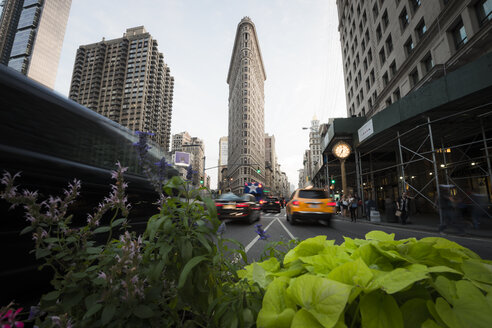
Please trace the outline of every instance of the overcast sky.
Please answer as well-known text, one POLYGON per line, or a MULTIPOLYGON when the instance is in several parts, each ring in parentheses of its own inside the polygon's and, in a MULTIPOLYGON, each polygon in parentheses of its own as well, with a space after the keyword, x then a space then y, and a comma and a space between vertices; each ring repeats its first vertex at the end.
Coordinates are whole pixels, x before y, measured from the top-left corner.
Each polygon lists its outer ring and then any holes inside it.
MULTIPOLYGON (((298 170, 302 168, 303 151, 309 147, 308 130, 301 130, 308 125, 315 114, 322 124, 332 117, 346 117, 346 106, 336 4, 335 0, 99 0, 73 0, 62 51, 55 90, 67 96, 69 90, 76 50, 81 45, 122 37, 127 28, 143 25, 157 42, 175 79, 171 134, 187 131, 193 136, 203 139, 205 143, 206 167, 217 166, 219 138, 228 134, 228 86, 226 81, 237 25, 244 16, 249 16, 255 24, 267 76, 265 83, 265 133, 275 135, 277 156, 282 170, 286 172, 290 183, 298 185, 298 170)), ((211 177, 213 189, 217 184, 217 169, 206 170, 211 177)))

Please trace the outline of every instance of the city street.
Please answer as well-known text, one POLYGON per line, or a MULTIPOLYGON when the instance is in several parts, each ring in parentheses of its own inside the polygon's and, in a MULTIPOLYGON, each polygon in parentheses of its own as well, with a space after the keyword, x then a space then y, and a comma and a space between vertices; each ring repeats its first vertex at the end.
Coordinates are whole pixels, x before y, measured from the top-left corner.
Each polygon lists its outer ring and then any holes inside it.
POLYGON ((245 246, 249 261, 258 260, 262 252, 269 241, 282 241, 286 242, 293 238, 297 238, 301 240, 323 234, 327 236, 327 239, 334 239, 337 245, 343 243, 343 236, 354 238, 363 238, 367 232, 374 230, 380 230, 389 233, 395 233, 395 239, 402 239, 414 237, 418 239, 429 237, 444 237, 470 249, 475 252, 484 259, 492 260, 491 239, 466 236, 465 237, 450 235, 441 236, 437 231, 437 226, 435 233, 426 231, 421 231, 413 229, 409 226, 403 227, 393 227, 371 223, 365 220, 360 220, 355 223, 351 222, 348 218, 342 218, 339 214, 333 217, 331 226, 327 226, 319 222, 311 222, 301 223, 293 226, 288 223, 285 218, 285 209, 280 213, 262 213, 260 221, 250 225, 240 222, 236 222, 226 221, 226 231, 223 237, 237 240, 245 246), (260 240, 255 230, 255 224, 262 224, 262 227, 270 237, 266 240, 260 240))

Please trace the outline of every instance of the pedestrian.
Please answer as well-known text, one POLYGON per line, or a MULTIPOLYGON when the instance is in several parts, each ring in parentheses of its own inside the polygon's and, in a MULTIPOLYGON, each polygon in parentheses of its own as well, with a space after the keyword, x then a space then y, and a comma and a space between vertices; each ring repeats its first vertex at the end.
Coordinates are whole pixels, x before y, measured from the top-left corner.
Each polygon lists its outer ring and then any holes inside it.
POLYGON ((347 213, 348 207, 348 197, 344 194, 342 197, 342 216, 347 217, 348 217, 348 211, 347 213))
POLYGON ((456 207, 456 199, 452 195, 450 190, 451 186, 449 185, 440 186, 441 190, 440 194, 439 205, 443 221, 439 226, 439 231, 442 235, 445 229, 449 226, 453 226, 461 234, 465 234, 463 227, 457 223, 456 207))
POLYGON ((339 198, 337 198, 335 199, 336 205, 336 214, 340 214, 340 211, 341 203, 339 198))
POLYGON ((358 199, 357 195, 353 195, 355 196, 351 196, 349 200, 349 205, 351 218, 351 222, 356 222, 357 217, 358 199))
POLYGON ((398 198, 397 203, 397 208, 400 212, 400 220, 402 225, 406 225, 408 216, 409 204, 409 199, 406 192, 403 192, 402 196, 398 198))
POLYGON ((472 205, 471 214, 472 218, 473 226, 475 229, 479 229, 481 219, 487 212, 486 208, 487 204, 486 196, 478 193, 475 190, 471 195, 472 205))

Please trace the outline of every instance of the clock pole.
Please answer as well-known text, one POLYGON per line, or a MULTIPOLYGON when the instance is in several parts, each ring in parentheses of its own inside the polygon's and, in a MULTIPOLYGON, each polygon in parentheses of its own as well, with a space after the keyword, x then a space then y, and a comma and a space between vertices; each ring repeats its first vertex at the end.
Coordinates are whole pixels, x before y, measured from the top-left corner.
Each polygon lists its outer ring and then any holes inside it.
POLYGON ((345 166, 345 159, 340 159, 341 165, 341 174, 342 184, 343 194, 346 195, 348 190, 347 189, 346 173, 345 166))

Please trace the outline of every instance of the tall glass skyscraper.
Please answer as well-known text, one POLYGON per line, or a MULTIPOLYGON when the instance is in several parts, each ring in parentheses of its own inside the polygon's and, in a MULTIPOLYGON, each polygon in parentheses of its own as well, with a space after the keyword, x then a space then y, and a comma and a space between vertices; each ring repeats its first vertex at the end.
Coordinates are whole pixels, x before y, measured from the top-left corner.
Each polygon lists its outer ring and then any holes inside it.
POLYGON ((0 36, 0 62, 43 84, 48 87, 53 88, 55 83, 59 60, 71 5, 71 0, 6 0, 1 3, 0 36))

